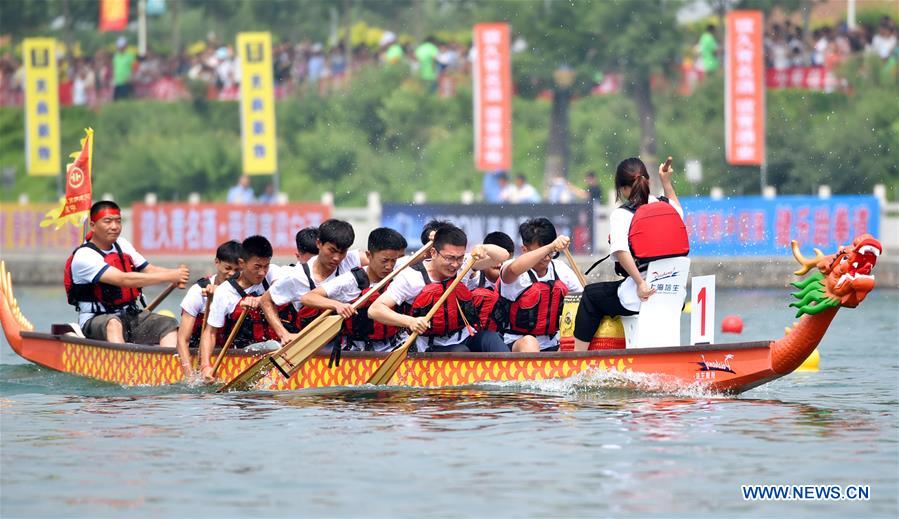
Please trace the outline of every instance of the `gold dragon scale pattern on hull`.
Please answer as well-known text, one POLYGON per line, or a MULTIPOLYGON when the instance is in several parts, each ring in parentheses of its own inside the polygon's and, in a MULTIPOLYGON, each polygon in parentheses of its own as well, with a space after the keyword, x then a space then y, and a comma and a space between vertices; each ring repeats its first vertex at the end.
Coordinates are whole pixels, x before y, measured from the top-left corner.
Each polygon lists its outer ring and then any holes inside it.
MULTIPOLYGON (((403 363, 393 380, 400 385, 426 387, 460 386, 485 382, 524 381, 566 378, 590 369, 609 371, 630 372, 633 357, 611 357, 594 359, 500 360, 437 359, 412 358, 403 363)), ((129 351, 65 343, 62 359, 65 371, 124 385, 155 385, 178 383, 182 376, 177 357, 173 354, 129 351)), ((345 358, 340 365, 328 369, 328 357, 317 357, 309 360, 299 372, 287 381, 275 370, 261 381, 259 387, 275 390, 287 390, 364 384, 383 359, 377 358, 345 358)), ((222 380, 228 380, 249 366, 255 360, 250 357, 226 357, 219 374, 222 380)))

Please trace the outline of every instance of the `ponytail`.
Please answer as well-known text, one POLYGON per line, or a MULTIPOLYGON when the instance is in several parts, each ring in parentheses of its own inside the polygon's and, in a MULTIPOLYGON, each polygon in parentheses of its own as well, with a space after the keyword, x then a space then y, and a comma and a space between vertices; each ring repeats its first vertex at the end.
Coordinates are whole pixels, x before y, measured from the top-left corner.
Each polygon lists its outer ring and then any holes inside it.
POLYGON ((648 199, 650 191, 649 180, 648 176, 637 175, 633 181, 631 193, 629 197, 629 203, 635 207, 639 207, 648 203, 648 199))
POLYGON ((621 190, 625 187, 630 187, 631 191, 627 202, 635 208, 648 203, 650 189, 649 184, 649 175, 645 165, 639 158, 633 157, 623 160, 618 166, 616 170, 615 181, 616 192, 618 199, 622 199, 621 190))

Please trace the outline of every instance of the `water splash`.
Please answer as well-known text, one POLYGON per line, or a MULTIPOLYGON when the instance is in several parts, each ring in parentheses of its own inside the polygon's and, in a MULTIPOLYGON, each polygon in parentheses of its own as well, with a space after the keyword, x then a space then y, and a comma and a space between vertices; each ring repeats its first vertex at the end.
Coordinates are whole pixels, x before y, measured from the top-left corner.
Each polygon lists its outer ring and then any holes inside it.
POLYGON ((699 399, 710 398, 731 398, 698 383, 687 385, 656 374, 590 369, 566 379, 554 379, 534 381, 488 383, 481 386, 497 387, 563 395, 589 395, 611 391, 624 391, 637 393, 643 396, 674 396, 699 399))

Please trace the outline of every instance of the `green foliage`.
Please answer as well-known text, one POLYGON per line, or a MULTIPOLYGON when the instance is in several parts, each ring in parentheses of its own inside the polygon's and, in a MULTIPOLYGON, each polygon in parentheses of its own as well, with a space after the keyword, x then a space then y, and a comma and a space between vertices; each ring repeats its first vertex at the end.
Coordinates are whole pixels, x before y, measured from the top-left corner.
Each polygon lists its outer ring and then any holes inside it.
MULTIPOLYGON (((461 84, 454 98, 442 99, 426 93, 423 86, 397 69, 371 69, 359 74, 347 92, 326 97, 295 97, 277 103, 277 121, 281 186, 291 200, 318 200, 324 191, 331 191, 340 205, 364 205, 368 191, 379 191, 384 201, 408 202, 415 191, 424 191, 431 201, 458 202, 462 190, 480 191, 481 175, 473 167, 471 87, 461 84)), ((99 112, 75 107, 62 109, 62 154, 77 150, 85 126, 95 128, 94 192, 109 192, 125 203, 142 199, 147 191, 157 192, 162 200, 185 200, 190 192, 199 192, 205 200, 222 200, 241 172, 238 106, 232 102, 179 102, 127 101, 105 105, 99 112)), ((835 193, 870 193, 874 184, 885 183, 893 200, 899 187, 899 104, 895 103, 895 86, 859 79, 851 95, 771 90, 767 96, 769 181, 783 194, 815 192, 817 184, 830 184, 835 193)), ((724 164, 723 84, 720 77, 712 77, 689 98, 666 92, 656 93, 659 154, 674 155, 679 172, 688 158, 701 160, 704 180, 694 187, 680 177, 677 190, 684 194, 705 194, 714 185, 736 195, 759 192, 758 168, 737 168, 724 164)), ((571 107, 571 180, 578 184, 587 170, 596 170, 604 189, 611 188, 611 174, 620 159, 639 154, 640 127, 634 102, 627 96, 617 95, 576 98, 571 107)), ((550 105, 547 100, 516 98, 513 104, 513 174, 523 173, 536 186, 542 180, 550 105)), ((33 201, 56 201, 58 179, 25 176, 23 117, 20 109, 0 108, 0 170, 14 168, 15 183, 3 186, 2 200, 14 200, 23 192, 33 201)), ((271 178, 254 176, 254 187, 259 193, 271 178)))

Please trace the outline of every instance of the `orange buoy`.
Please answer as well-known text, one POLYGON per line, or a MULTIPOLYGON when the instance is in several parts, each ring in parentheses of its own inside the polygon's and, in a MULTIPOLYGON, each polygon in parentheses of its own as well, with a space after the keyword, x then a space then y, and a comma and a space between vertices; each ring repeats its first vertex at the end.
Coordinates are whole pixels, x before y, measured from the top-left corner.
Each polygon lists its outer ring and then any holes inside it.
POLYGON ((731 333, 738 334, 742 333, 743 327, 743 321, 739 316, 735 315, 731 315, 724 317, 722 323, 722 333, 731 333))

